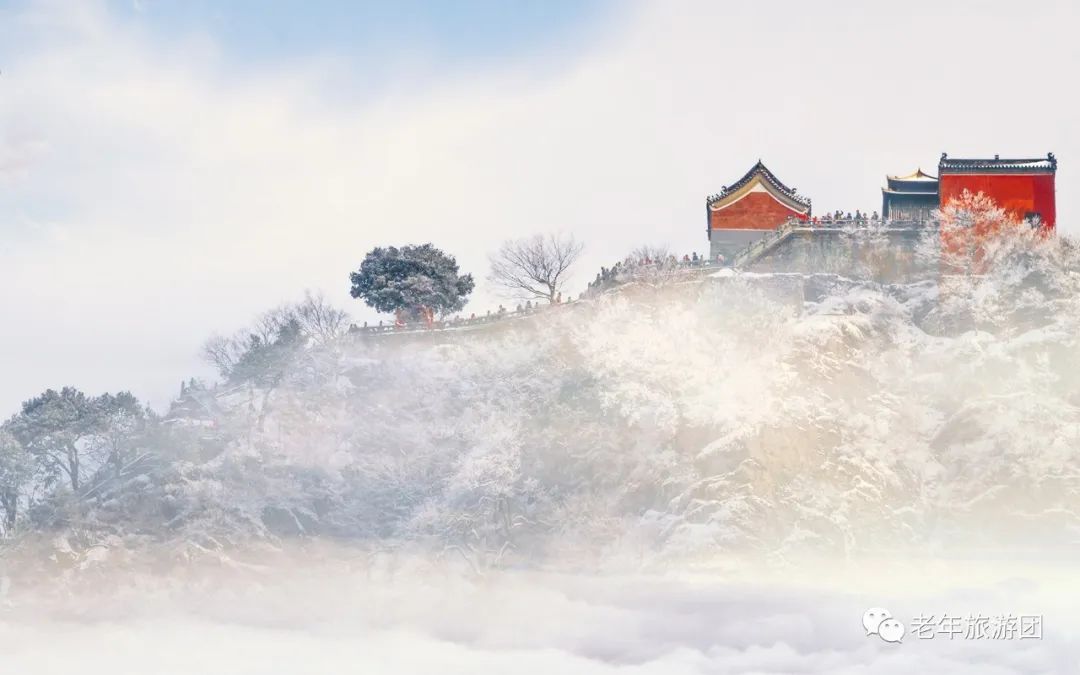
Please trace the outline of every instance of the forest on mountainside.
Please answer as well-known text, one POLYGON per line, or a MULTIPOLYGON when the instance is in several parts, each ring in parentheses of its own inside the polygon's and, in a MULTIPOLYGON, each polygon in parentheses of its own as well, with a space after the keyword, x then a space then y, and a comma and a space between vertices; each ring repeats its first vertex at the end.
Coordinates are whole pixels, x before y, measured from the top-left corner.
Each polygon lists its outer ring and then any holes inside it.
POLYGON ((324 539, 377 550, 416 550, 456 556, 475 568, 556 560, 575 555, 632 555, 644 561, 731 553, 780 560, 805 550, 848 553, 909 547, 1021 547, 1036 540, 1073 548, 1079 519, 1072 505, 1080 487, 1080 383, 1067 375, 1080 371, 1080 256, 1068 240, 1019 233, 984 248, 979 271, 888 284, 827 274, 762 274, 640 284, 494 332, 442 332, 419 340, 349 335, 343 313, 313 298, 266 313, 236 337, 211 340, 207 354, 221 369, 219 383, 189 382, 170 410, 158 415, 126 393, 93 396, 68 388, 31 398, 0 431, 0 494, 4 510, 3 554, 48 566, 79 566, 106 550, 131 556, 147 550, 177 561, 225 555, 248 546, 324 539))

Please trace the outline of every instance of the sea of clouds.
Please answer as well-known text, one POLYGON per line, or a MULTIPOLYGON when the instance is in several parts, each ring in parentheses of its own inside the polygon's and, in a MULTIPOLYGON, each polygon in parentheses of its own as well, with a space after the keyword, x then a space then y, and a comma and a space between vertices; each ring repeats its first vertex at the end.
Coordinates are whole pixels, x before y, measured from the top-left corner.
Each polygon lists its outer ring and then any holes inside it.
POLYGON ((292 675, 298 673, 678 673, 939 673, 983 675, 1072 673, 1080 659, 1080 636, 1069 600, 1078 590, 1067 569, 1034 563, 1023 566, 1025 577, 1011 576, 1007 567, 960 560, 951 563, 893 560, 822 567, 820 575, 806 569, 751 578, 674 571, 644 575, 633 573, 502 571, 477 579, 452 566, 433 566, 430 561, 351 559, 346 556, 333 562, 249 573, 244 581, 204 578, 196 585, 128 578, 126 590, 84 593, 48 602, 8 598, 0 617, 0 644, 5 672, 32 674, 91 673, 292 675), (1044 621, 1043 639, 975 640, 907 636, 897 645, 866 635, 860 618, 871 606, 886 607, 907 624, 916 614, 1038 614, 1044 621))

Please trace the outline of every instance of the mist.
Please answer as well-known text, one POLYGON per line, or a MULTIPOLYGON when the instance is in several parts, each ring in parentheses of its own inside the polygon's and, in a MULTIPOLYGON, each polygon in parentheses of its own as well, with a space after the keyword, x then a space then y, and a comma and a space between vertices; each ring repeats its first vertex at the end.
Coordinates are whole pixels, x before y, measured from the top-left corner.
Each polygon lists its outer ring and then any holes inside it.
MULTIPOLYGON (((1075 238, 1077 89, 1062 81, 1080 65, 1075 2, 742 3, 604 2, 521 45, 473 40, 471 61, 411 34, 358 38, 344 19, 334 41, 311 22, 308 46, 252 53, 209 16, 174 26, 165 3, 31 0, 0 7, 0 371, 0 674, 41 675, 380 673, 925 673, 1026 675, 1080 672, 1080 510, 1080 256, 1075 238), (634 249, 705 252, 701 202, 760 160, 822 213, 877 210, 884 176, 933 169, 942 151, 954 156, 1058 156, 1056 233, 1012 228, 980 242, 969 260, 943 243, 939 222, 910 237, 874 225, 803 236, 742 270, 629 273, 610 286, 585 284, 634 249), (513 304, 484 279, 490 256, 505 241, 541 233, 569 234, 585 244, 560 304, 468 327, 347 333, 348 318, 324 335, 292 327, 282 309, 315 294, 362 325, 388 319, 349 296, 349 275, 373 247, 433 243, 478 281, 462 316, 513 304), (907 627, 899 642, 866 628, 867 609, 882 608, 907 627), (200 360, 202 346, 222 335, 232 363, 200 360), (1039 633, 1008 632, 1009 620, 1039 618, 1039 633), (948 633, 947 616, 991 634, 948 633)), ((326 21, 317 8, 238 10, 230 19, 288 37, 289 10, 326 21)))
POLYGON ((612 291, 478 329, 344 337, 282 353, 242 380, 190 386, 134 468, 100 479, 89 497, 73 502, 61 490, 28 513, 29 530, 3 549, 1 643, 19 672, 65 672, 93 644, 127 645, 96 657, 89 672, 312 672, 352 665, 373 672, 561 671, 566 672, 893 672, 1065 673, 1080 655, 1073 570, 1080 542, 1076 510, 1080 386, 1067 375, 1080 369, 1080 256, 1073 241, 1019 230, 986 245, 982 269, 958 275, 944 267, 936 229, 898 254, 894 242, 871 229, 846 233, 826 251, 808 247, 779 270, 631 280, 612 291), (884 605, 906 622, 921 613, 1039 614, 1046 623, 1041 640, 869 640, 858 623, 863 610, 884 605), (888 272, 905 264, 903 281, 888 272))

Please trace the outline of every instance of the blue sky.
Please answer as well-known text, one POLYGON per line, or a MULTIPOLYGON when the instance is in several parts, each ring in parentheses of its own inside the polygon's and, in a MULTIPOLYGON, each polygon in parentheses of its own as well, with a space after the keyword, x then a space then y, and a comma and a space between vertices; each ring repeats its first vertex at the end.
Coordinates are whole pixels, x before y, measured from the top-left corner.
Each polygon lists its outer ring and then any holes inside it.
POLYGON ((611 0, 455 0, 437 1, 399 0, 389 2, 325 0, 319 2, 240 0, 110 0, 110 10, 120 18, 146 26, 164 40, 186 33, 207 33, 236 61, 258 64, 328 52, 364 64, 372 59, 393 60, 403 54, 420 53, 446 66, 468 68, 546 48, 555 42, 573 47, 574 39, 586 36, 590 24, 616 8, 611 0))
POLYGON ((762 158, 780 178, 814 200, 815 211, 879 208, 883 175, 933 168, 939 155, 1058 156, 1059 229, 1076 234, 1073 198, 1080 184, 1079 94, 1067 84, 1080 65, 1080 48, 1071 31, 1080 21, 1077 4, 911 0, 899 4, 856 1, 740 3, 705 0, 574 2, 311 3, 18 0, 0 4, 0 264, 3 284, 21 291, 0 296, 0 315, 10 329, 0 333, 0 353, 13 355, 0 381, 0 417, 46 387, 74 385, 92 392, 128 389, 162 407, 184 377, 209 374, 196 355, 210 333, 235 331, 264 309, 318 290, 362 321, 380 318, 348 295, 348 273, 376 245, 432 242, 452 253, 479 283, 467 311, 480 313, 502 301, 487 282, 488 255, 505 239, 559 230, 576 234, 587 250, 569 292, 577 294, 598 269, 642 244, 667 245, 677 252, 706 251, 702 201, 762 158))

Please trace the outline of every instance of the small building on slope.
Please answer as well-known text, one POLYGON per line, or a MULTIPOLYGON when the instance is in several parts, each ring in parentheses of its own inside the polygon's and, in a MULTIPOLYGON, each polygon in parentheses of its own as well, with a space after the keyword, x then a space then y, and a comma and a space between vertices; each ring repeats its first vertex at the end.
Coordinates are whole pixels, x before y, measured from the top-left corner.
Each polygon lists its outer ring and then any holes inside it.
POLYGON ((903 176, 886 176, 886 187, 882 187, 882 218, 886 220, 923 222, 928 221, 939 205, 939 182, 938 178, 922 172, 920 167, 916 172, 903 176))
POLYGON ((774 230, 790 218, 809 220, 811 213, 811 203, 809 199, 799 196, 795 190, 786 186, 759 160, 746 174, 732 185, 724 187, 719 194, 708 197, 706 202, 707 232, 710 243, 710 255, 714 259, 721 254, 728 260, 735 253, 774 230))

